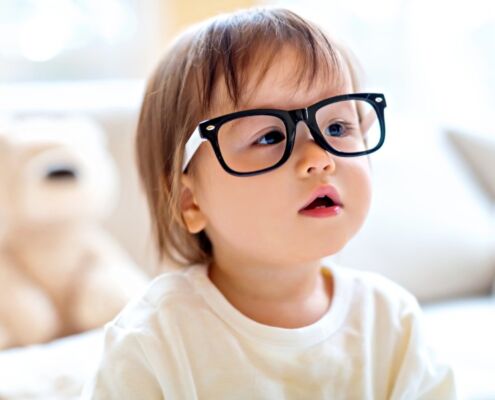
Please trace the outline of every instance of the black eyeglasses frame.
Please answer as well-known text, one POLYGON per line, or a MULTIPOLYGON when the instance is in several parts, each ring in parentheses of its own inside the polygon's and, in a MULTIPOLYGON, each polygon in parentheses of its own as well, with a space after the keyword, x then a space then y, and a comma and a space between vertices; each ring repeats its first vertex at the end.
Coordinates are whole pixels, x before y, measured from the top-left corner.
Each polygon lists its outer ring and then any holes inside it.
POLYGON ((200 122, 197 128, 189 140, 186 146, 183 168, 184 172, 192 156, 202 142, 208 140, 211 144, 215 154, 223 169, 230 174, 237 176, 252 176, 268 172, 279 167, 289 159, 294 146, 297 122, 305 121, 315 142, 322 148, 332 154, 342 157, 356 157, 370 154, 378 150, 383 145, 385 138, 385 125, 384 110, 386 106, 385 96, 381 93, 353 93, 335 96, 321 100, 305 108, 289 110, 271 109, 252 109, 239 111, 227 114, 200 122), (274 165, 258 171, 244 172, 235 171, 229 167, 223 158, 218 140, 218 132, 223 124, 234 119, 255 115, 264 115, 275 116, 282 120, 287 131, 287 143, 281 159, 274 165), (364 101, 371 105, 375 111, 380 125, 380 139, 377 145, 372 148, 363 151, 350 153, 337 150, 330 146, 321 133, 316 120, 316 112, 323 106, 347 100, 359 100, 364 101), (198 133, 201 139, 193 137, 198 133), (194 140, 195 144, 189 146, 194 140))

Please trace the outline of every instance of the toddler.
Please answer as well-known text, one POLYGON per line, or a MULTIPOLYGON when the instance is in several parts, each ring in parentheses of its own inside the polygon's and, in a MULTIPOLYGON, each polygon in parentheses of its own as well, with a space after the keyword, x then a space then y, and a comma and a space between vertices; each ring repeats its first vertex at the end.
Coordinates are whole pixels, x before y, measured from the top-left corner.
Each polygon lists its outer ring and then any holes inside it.
POLYGON ((105 328, 104 352, 94 379, 85 386, 84 397, 94 399, 157 399, 178 400, 201 399, 455 399, 455 388, 451 369, 437 364, 423 336, 421 310, 415 297, 380 274, 341 267, 326 257, 340 251, 362 226, 372 198, 368 155, 378 150, 385 141, 384 94, 360 92, 355 62, 348 51, 329 37, 321 28, 290 11, 277 8, 253 8, 219 16, 192 27, 176 39, 149 80, 141 110, 136 139, 138 164, 151 212, 155 237, 161 257, 182 265, 181 269, 161 274, 105 328))

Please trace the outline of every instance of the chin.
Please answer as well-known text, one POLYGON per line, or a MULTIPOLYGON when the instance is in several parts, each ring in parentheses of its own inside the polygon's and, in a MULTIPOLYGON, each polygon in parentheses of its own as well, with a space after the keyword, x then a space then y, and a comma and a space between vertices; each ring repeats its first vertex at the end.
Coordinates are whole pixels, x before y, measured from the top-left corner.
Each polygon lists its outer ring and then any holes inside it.
POLYGON ((315 243, 309 244, 303 248, 301 253, 295 254, 293 259, 296 260, 296 259, 300 262, 309 262, 331 256, 337 253, 344 248, 348 241, 344 238, 345 239, 331 241, 331 243, 315 243))
POLYGON ((347 243, 347 241, 346 241, 342 243, 339 243, 339 245, 332 245, 330 248, 330 246, 325 249, 320 256, 320 258, 322 258, 334 255, 341 251, 345 246, 347 243))

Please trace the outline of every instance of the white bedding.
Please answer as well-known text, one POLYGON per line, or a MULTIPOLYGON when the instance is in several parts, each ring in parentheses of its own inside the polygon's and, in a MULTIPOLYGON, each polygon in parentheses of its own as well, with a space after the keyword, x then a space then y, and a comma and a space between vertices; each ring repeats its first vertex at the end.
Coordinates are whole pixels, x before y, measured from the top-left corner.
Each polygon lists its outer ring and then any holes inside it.
MULTIPOLYGON (((495 400, 495 298, 483 298, 458 301, 434 305, 424 306, 426 329, 432 346, 440 359, 450 364, 454 369, 460 395, 458 399, 475 400, 495 400)), ((90 377, 98 360, 102 345, 102 330, 97 330, 61 339, 51 343, 0 352, 0 400, 73 400, 78 398, 84 382, 90 377)))
POLYGON ((74 400, 79 398, 85 380, 92 374, 102 348, 102 330, 95 330, 61 339, 45 344, 13 349, 0 352, 0 400, 42 400, 74 400))
POLYGON ((432 346, 440 359, 448 363, 453 367, 458 387, 459 399, 480 400, 495 400, 495 297, 484 297, 449 302, 423 307, 427 332, 432 346))

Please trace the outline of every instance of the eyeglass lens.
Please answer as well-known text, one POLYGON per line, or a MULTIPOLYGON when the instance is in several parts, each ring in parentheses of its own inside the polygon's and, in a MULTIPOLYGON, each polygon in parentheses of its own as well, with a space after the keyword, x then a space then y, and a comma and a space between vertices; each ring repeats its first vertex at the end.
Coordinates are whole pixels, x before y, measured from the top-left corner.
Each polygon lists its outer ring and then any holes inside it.
MULTIPOLYGON (((283 120, 278 117, 269 115, 253 115, 234 119, 223 124, 218 131, 218 142, 223 159, 232 170, 239 172, 255 172, 275 165, 282 159, 287 143, 288 134, 283 120)), ((381 129, 378 117, 372 105, 363 100, 344 100, 323 106, 316 112, 315 116, 320 132, 331 147, 341 152, 348 153, 354 153, 374 149, 379 143, 381 135, 381 129)))

